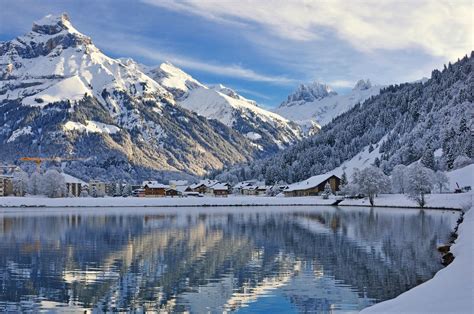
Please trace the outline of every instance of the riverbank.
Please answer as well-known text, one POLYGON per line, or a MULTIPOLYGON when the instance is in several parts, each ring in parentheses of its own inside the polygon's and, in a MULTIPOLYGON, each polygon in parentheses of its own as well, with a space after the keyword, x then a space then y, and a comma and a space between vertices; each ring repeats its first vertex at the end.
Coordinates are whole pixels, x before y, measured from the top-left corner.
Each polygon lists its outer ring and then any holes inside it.
MULTIPOLYGON (((90 197, 82 198, 49 198, 38 196, 29 196, 25 197, 0 197, 0 208, 37 207, 59 207, 63 208, 68 207, 143 207, 202 207, 217 206, 221 207, 242 206, 328 206, 334 203, 337 199, 335 196, 328 199, 324 199, 320 197, 277 197, 255 196, 203 197, 177 197, 173 198, 169 197, 155 198, 116 197, 94 198, 90 197)), ((472 203, 473 193, 453 194, 435 194, 427 196, 427 208, 438 209, 462 209, 472 203)), ((375 200, 376 207, 390 207, 419 208, 415 202, 400 194, 387 194, 378 196, 375 200)), ((367 199, 345 199, 338 206, 362 206, 366 207, 370 206, 367 199)))
POLYGON ((458 232, 458 238, 455 243, 451 248, 451 252, 454 254, 455 258, 453 262, 445 268, 441 270, 430 280, 410 290, 391 300, 379 303, 361 311, 361 313, 473 313, 474 309, 474 232, 474 210, 471 208, 464 216, 464 220, 459 227, 458 232))

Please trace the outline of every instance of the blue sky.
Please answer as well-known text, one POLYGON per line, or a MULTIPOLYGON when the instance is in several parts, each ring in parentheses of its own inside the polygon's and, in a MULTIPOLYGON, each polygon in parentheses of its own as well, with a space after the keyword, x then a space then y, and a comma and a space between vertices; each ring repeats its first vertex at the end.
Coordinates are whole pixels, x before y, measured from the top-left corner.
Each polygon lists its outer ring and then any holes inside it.
POLYGON ((177 2, 165 0, 124 1, 120 0, 82 1, 15 0, 2 2, 0 17, 0 40, 9 40, 30 30, 32 22, 48 14, 68 13, 74 26, 84 34, 91 36, 96 45, 111 57, 130 57, 148 65, 154 65, 166 60, 170 61, 203 82, 209 84, 220 83, 235 89, 246 97, 254 99, 266 107, 277 106, 298 84, 317 80, 329 84, 338 92, 345 93, 361 78, 370 78, 373 83, 386 84, 416 80, 424 76, 430 76, 431 70, 463 56, 473 49, 472 5, 470 0, 448 1, 421 0, 413 1, 378 0, 350 1, 337 0, 327 1, 286 0, 278 1, 185 0, 177 2))

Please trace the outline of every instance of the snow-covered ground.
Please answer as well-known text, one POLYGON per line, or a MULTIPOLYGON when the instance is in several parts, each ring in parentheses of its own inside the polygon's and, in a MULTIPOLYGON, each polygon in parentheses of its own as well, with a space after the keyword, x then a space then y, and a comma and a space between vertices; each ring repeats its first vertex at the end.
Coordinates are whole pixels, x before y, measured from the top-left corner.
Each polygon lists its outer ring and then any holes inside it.
MULTIPOLYGON (((124 198, 120 197, 114 198, 110 197, 100 198, 49 198, 37 196, 29 196, 25 197, 0 197, 0 207, 110 207, 176 207, 199 206, 288 206, 311 205, 330 205, 337 199, 334 197, 324 199, 318 196, 310 197, 274 197, 258 196, 200 197, 176 197, 140 198, 132 197, 124 198)), ((435 194, 427 196, 428 202, 427 207, 440 208, 449 208, 462 209, 468 207, 472 202, 473 193, 453 194, 435 194)), ((384 194, 375 199, 376 206, 393 207, 418 207, 415 202, 409 199, 404 195, 396 194, 384 194)), ((354 200, 346 199, 339 205, 352 206, 369 206, 368 200, 364 199, 360 199, 354 200)))
POLYGON ((450 248, 455 257, 454 261, 447 267, 441 270, 430 280, 410 290, 391 300, 379 303, 363 310, 361 313, 474 313, 474 262, 473 258, 474 246, 474 210, 470 209, 464 217, 464 221, 460 226, 458 232, 459 236, 455 244, 450 248))
MULTIPOLYGON (((426 208, 451 208, 462 209, 469 208, 473 203, 473 197, 474 193, 470 192, 471 193, 464 193, 456 194, 452 193, 446 194, 431 194, 426 196, 427 203, 426 208)), ((386 206, 405 207, 418 207, 417 203, 403 194, 380 194, 375 199, 375 206, 381 206, 388 207, 386 206)), ((340 205, 361 206, 370 206, 369 200, 366 198, 361 199, 345 199, 340 205)))
POLYGON ((116 197, 94 198, 90 197, 84 198, 61 198, 31 197, 0 197, 0 207, 19 207, 23 206, 56 207, 137 207, 141 206, 152 207, 176 207, 199 206, 247 206, 304 205, 328 205, 334 202, 334 199, 330 199, 324 200, 320 197, 301 197, 289 198, 281 197, 247 196, 210 197, 167 197, 147 198, 127 197, 129 198, 116 197))

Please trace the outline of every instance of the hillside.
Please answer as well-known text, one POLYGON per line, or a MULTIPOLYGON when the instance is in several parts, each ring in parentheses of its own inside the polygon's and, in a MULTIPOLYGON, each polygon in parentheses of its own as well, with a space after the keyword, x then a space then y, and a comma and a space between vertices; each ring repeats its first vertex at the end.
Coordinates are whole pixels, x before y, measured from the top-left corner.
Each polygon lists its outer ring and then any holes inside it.
POLYGON ((281 180, 291 183, 332 170, 341 165, 344 161, 349 160, 365 149, 378 150, 380 166, 387 173, 397 164, 409 164, 419 159, 424 155, 433 155, 435 151, 441 151, 441 155, 437 159, 437 168, 451 170, 455 159, 461 156, 473 158, 472 141, 472 124, 474 91, 473 62, 474 53, 453 64, 450 64, 442 70, 434 70, 428 81, 389 86, 381 90, 379 95, 370 98, 362 104, 358 104, 322 128, 321 132, 272 157, 251 163, 247 166, 236 167, 219 176, 232 180, 244 180, 250 178, 258 178, 273 182, 281 180))

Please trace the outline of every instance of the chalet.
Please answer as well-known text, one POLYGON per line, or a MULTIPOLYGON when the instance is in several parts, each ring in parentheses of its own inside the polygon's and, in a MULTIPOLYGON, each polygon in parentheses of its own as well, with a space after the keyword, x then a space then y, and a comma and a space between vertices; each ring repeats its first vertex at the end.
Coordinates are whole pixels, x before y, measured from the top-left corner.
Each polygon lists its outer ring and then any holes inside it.
POLYGON ((211 191, 212 195, 217 196, 224 196, 224 197, 228 196, 230 187, 228 184, 224 183, 219 183, 215 184, 209 188, 211 191))
POLYGON ((333 193, 339 190, 340 182, 340 178, 333 174, 324 174, 311 177, 308 179, 297 183, 291 184, 288 188, 283 191, 284 195, 288 197, 299 196, 314 196, 319 194, 324 191, 325 185, 329 182, 331 189, 333 193))
POLYGON ((13 194, 13 185, 12 176, 2 175, 0 175, 0 197, 3 196, 8 196, 13 194))
POLYGON ((178 196, 182 196, 182 193, 178 190, 174 188, 168 187, 170 188, 165 189, 165 195, 168 196, 174 197, 178 196))
POLYGON ((206 179, 207 180, 202 180, 197 183, 193 184, 189 186, 189 189, 187 189, 187 192, 197 192, 201 194, 211 193, 210 187, 220 182, 217 182, 219 181, 206 179))
POLYGON ((252 187, 258 185, 258 182, 255 180, 251 180, 247 181, 243 181, 238 183, 234 185, 232 189, 234 194, 239 194, 244 195, 244 190, 250 187, 252 187))
POLYGON ((161 197, 166 196, 166 190, 170 188, 168 185, 161 184, 156 181, 143 181, 143 186, 145 197, 161 197))
POLYGON ((270 191, 271 187, 272 186, 260 185, 258 186, 257 186, 256 190, 256 194, 254 195, 268 195, 266 194, 270 191))

